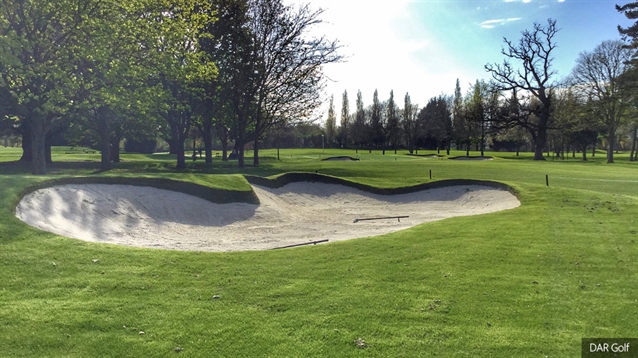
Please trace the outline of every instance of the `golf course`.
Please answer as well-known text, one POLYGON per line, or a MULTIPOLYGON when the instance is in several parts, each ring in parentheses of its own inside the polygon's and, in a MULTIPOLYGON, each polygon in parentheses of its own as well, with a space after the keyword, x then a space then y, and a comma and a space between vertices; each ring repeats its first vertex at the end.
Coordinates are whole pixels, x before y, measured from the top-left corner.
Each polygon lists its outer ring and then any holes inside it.
MULTIPOLYGON (((239 168, 234 161, 188 161, 186 169, 175 170, 175 155, 123 153, 111 171, 100 171, 100 153, 76 147, 54 147, 46 175, 31 175, 31 166, 20 164, 21 148, 0 148, 0 357, 21 357, 581 357, 581 338, 638 336, 638 163, 628 161, 629 153, 616 153, 616 163, 607 164, 604 150, 584 162, 578 155, 533 162, 533 153, 486 152, 484 160, 460 160, 466 151, 452 151, 449 156, 428 150, 409 156, 406 151, 363 151, 313 148, 305 149, 260 150, 260 166, 239 168), (19 218, 24 199, 42 190, 89 184, 134 186, 195 196, 207 204, 188 205, 188 215, 175 219, 182 210, 171 196, 166 201, 177 213, 169 218, 153 221, 148 235, 161 233, 164 224, 198 226, 198 217, 206 216, 210 230, 238 225, 269 207, 274 214, 240 229, 247 231, 271 223, 271 229, 300 219, 299 238, 285 231, 252 246, 243 244, 241 230, 232 234, 233 247, 214 246, 232 236, 224 231, 198 232, 199 240, 190 246, 159 242, 161 235, 141 243, 111 242, 103 231, 91 239, 57 234, 31 226, 19 218), (450 207, 458 202, 435 192, 449 186, 459 188, 453 199, 467 206, 485 194, 489 211, 461 211, 450 207), (367 218, 350 196, 330 207, 332 196, 352 190, 359 196, 380 201, 367 218), (281 198, 305 206, 277 211, 281 198), (306 236, 342 219, 343 223, 317 237, 306 236), (320 239, 324 242, 282 249, 273 248, 320 239), (206 205, 219 205, 219 213, 197 210, 206 205), (250 205, 247 213, 223 205, 250 205), (224 212, 235 213, 224 220, 213 221, 224 212), (367 226, 380 226, 383 232, 365 231, 367 226), (394 220, 356 221, 381 216, 394 220), (324 160, 333 157, 349 157, 356 160, 324 160), (353 232, 349 237, 338 237, 345 229, 353 232), (442 215, 444 203, 453 215, 442 215), (503 200, 511 200, 507 206, 494 207, 503 200), (411 205, 393 207, 400 201, 411 205)), ((40 213, 57 214, 52 200, 39 202, 40 213)), ((169 239, 187 243, 192 231, 176 231, 169 239)), ((83 203, 66 201, 67 206, 77 205, 76 221, 82 223, 83 203)))

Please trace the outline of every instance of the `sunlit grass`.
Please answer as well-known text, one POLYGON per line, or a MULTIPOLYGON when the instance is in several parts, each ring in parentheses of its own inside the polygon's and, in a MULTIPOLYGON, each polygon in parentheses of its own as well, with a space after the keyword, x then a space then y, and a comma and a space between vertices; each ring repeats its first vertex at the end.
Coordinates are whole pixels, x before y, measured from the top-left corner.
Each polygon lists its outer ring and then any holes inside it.
MULTIPOLYGON (((282 150, 278 161, 275 150, 264 150, 260 168, 235 169, 236 162, 222 163, 217 157, 209 167, 198 160, 183 172, 174 171, 174 158, 168 155, 121 154, 123 162, 107 173, 98 173, 94 167, 55 162, 46 178, 31 176, 28 168, 0 165, 0 307, 0 344, 3 356, 136 357, 161 356, 280 357, 433 356, 466 357, 579 357, 582 337, 633 337, 638 330, 638 245, 638 166, 621 153, 616 164, 606 165, 602 153, 586 164, 577 160, 534 162, 527 153, 524 159, 512 159, 510 153, 496 154, 493 161, 457 161, 405 156, 405 152, 359 153, 360 162, 320 161, 326 155, 358 155, 353 151, 300 149, 282 150), (428 181, 432 169, 433 180, 459 178, 498 180, 513 186, 523 206, 504 212, 443 220, 387 235, 287 250, 231 253, 207 253, 151 250, 90 243, 64 238, 28 227, 12 215, 21 190, 41 180, 73 175, 166 177, 228 190, 248 190, 246 179, 234 174, 275 175, 291 171, 317 172, 381 187, 399 187, 428 181)), ((80 163, 85 159, 100 160, 89 153, 54 154, 54 159, 80 163)))

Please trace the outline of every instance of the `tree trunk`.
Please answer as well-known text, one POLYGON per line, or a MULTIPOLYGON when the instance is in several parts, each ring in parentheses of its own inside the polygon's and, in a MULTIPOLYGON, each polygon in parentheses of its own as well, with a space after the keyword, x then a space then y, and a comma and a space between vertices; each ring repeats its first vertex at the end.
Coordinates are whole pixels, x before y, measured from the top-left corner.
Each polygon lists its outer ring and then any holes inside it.
POLYGON ((204 120, 203 126, 202 137, 204 143, 205 157, 205 163, 210 165, 213 161, 212 146, 212 120, 204 120))
POLYGON ((22 146, 23 152, 22 156, 19 161, 24 163, 32 161, 32 134, 30 128, 25 121, 21 126, 22 146))
POLYGON ((616 131, 614 127, 610 127, 608 131, 608 146, 607 159, 607 163, 614 163, 614 157, 613 159, 614 154, 615 140, 615 133, 616 131))
POLYGON ((101 152, 101 156, 100 171, 107 171, 112 169, 110 150, 110 130, 108 125, 107 114, 105 108, 97 108, 95 113, 95 117, 99 138, 99 148, 101 152))
POLYGON ((119 163, 120 161, 120 145, 121 139, 118 135, 114 135, 111 137, 110 144, 110 158, 113 163, 119 163))
POLYGON ((632 147, 630 155, 630 161, 638 161, 638 153, 636 152, 638 139, 638 126, 636 126, 633 131, 632 142, 632 147))
POLYGON ((587 147, 585 144, 582 148, 582 153, 583 157, 582 159, 583 161, 587 161, 587 147))
POLYGON ((222 147, 222 161, 228 161, 228 138, 226 137, 222 137, 224 138, 220 138, 221 143, 222 147))
POLYGON ((543 155, 543 151, 547 143, 547 136, 546 129, 544 128, 539 128, 537 137, 536 138, 535 143, 535 147, 534 156, 533 160, 545 160, 544 156, 543 155))
POLYGON ((237 150, 238 164, 238 168, 243 168, 245 167, 244 154, 244 146, 243 139, 241 140, 238 139, 236 143, 237 150))
POLYGON ((45 135, 45 160, 47 164, 51 164, 52 162, 51 144, 51 140, 49 134, 45 135))
POLYGON ((176 154, 177 158, 176 169, 185 169, 186 167, 185 152, 185 136, 180 136, 182 137, 177 139, 175 144, 176 154))
POLYGON ((171 136, 167 141, 169 145, 169 154, 177 154, 177 146, 178 146, 175 139, 171 136))
POLYGON ((31 132, 32 154, 32 173, 35 175, 46 175, 46 165, 45 132, 44 123, 40 120, 36 121, 31 121, 30 126, 31 132))
POLYGON ((258 146, 259 142, 257 136, 254 141, 254 146, 253 165, 255 166, 259 166, 259 157, 258 152, 259 148, 258 146))
POLYGON ((177 158, 176 169, 186 169, 185 150, 185 143, 190 127, 190 121, 189 114, 179 111, 172 110, 174 111, 169 111, 167 119, 171 130, 171 136, 170 140, 173 144, 175 152, 177 158))

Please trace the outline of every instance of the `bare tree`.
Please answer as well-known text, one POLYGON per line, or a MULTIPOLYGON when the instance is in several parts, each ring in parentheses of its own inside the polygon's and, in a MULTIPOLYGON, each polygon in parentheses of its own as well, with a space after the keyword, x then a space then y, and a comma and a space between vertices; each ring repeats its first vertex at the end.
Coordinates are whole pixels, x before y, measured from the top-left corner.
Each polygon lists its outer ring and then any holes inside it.
POLYGON ((308 119, 322 103, 321 95, 325 82, 322 69, 323 65, 341 60, 341 56, 336 53, 339 48, 337 41, 329 41, 325 37, 307 38, 308 31, 314 26, 322 22, 319 18, 323 10, 312 11, 308 4, 302 5, 297 9, 283 4, 281 0, 250 0, 249 5, 250 29, 254 36, 255 52, 258 59, 257 74, 257 91, 253 115, 254 129, 252 136, 254 143, 254 165, 259 165, 258 148, 259 139, 274 125, 281 122, 308 119))
POLYGON ((496 83, 497 88, 502 91, 517 91, 522 96, 530 96, 537 100, 538 106, 526 106, 522 108, 524 115, 516 118, 517 124, 527 129, 534 141, 534 160, 544 160, 543 151, 547 141, 547 132, 552 110, 552 98, 556 84, 551 82, 552 77, 557 73, 552 69, 552 51, 557 47, 554 39, 558 31, 555 20, 549 19, 546 27, 535 22, 532 31, 526 30, 522 32, 522 37, 517 45, 505 38, 507 49, 502 49, 502 54, 507 57, 502 64, 488 64, 484 67, 492 76, 496 83), (507 59, 512 59, 522 63, 522 68, 516 69, 507 59), (537 120, 529 120, 533 117, 537 120))
POLYGON ((572 72, 572 76, 576 84, 577 90, 586 98, 590 98, 599 117, 606 127, 608 144, 607 163, 614 163, 613 155, 616 139, 616 134, 628 109, 636 95, 634 91, 624 91, 619 80, 629 67, 628 63, 631 58, 631 51, 623 46, 623 42, 609 40, 600 44, 591 52, 582 52, 579 56, 572 72))

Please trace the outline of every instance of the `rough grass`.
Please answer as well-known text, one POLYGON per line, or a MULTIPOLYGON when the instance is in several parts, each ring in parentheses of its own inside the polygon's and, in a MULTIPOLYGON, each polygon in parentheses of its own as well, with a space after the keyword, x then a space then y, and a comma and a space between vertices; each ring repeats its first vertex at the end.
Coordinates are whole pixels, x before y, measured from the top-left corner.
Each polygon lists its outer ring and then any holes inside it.
MULTIPOLYGON (((320 162, 319 155, 357 155, 351 151, 318 150, 283 151, 278 161, 274 151, 265 151, 261 166, 240 171, 255 175, 275 175, 290 171, 315 171, 382 188, 400 187, 428 181, 431 168, 434 180, 460 178, 503 181, 516 189, 523 206, 506 212, 442 220, 388 235, 293 249, 229 254, 149 250, 90 243, 64 238, 28 227, 12 215, 20 191, 39 180, 71 175, 119 175, 176 178, 223 189, 244 190, 247 184, 229 164, 216 163, 209 167, 197 162, 184 173, 173 172, 169 158, 158 160, 138 155, 123 155, 124 162, 109 173, 95 174, 93 168, 60 166, 45 178, 31 176, 26 169, 0 165, 0 322, 0 344, 3 356, 130 357, 153 356, 288 357, 292 356, 341 357, 374 356, 397 357, 439 356, 460 357, 579 357, 581 337, 632 337, 638 330, 638 245, 638 166, 621 158, 613 166, 600 162, 556 161, 540 162, 495 156, 494 162, 450 161, 443 159, 359 153, 361 162, 320 162), (545 173, 550 176, 550 187, 545 186, 545 173)), ((90 154, 61 154, 53 160, 70 159, 90 154)))

